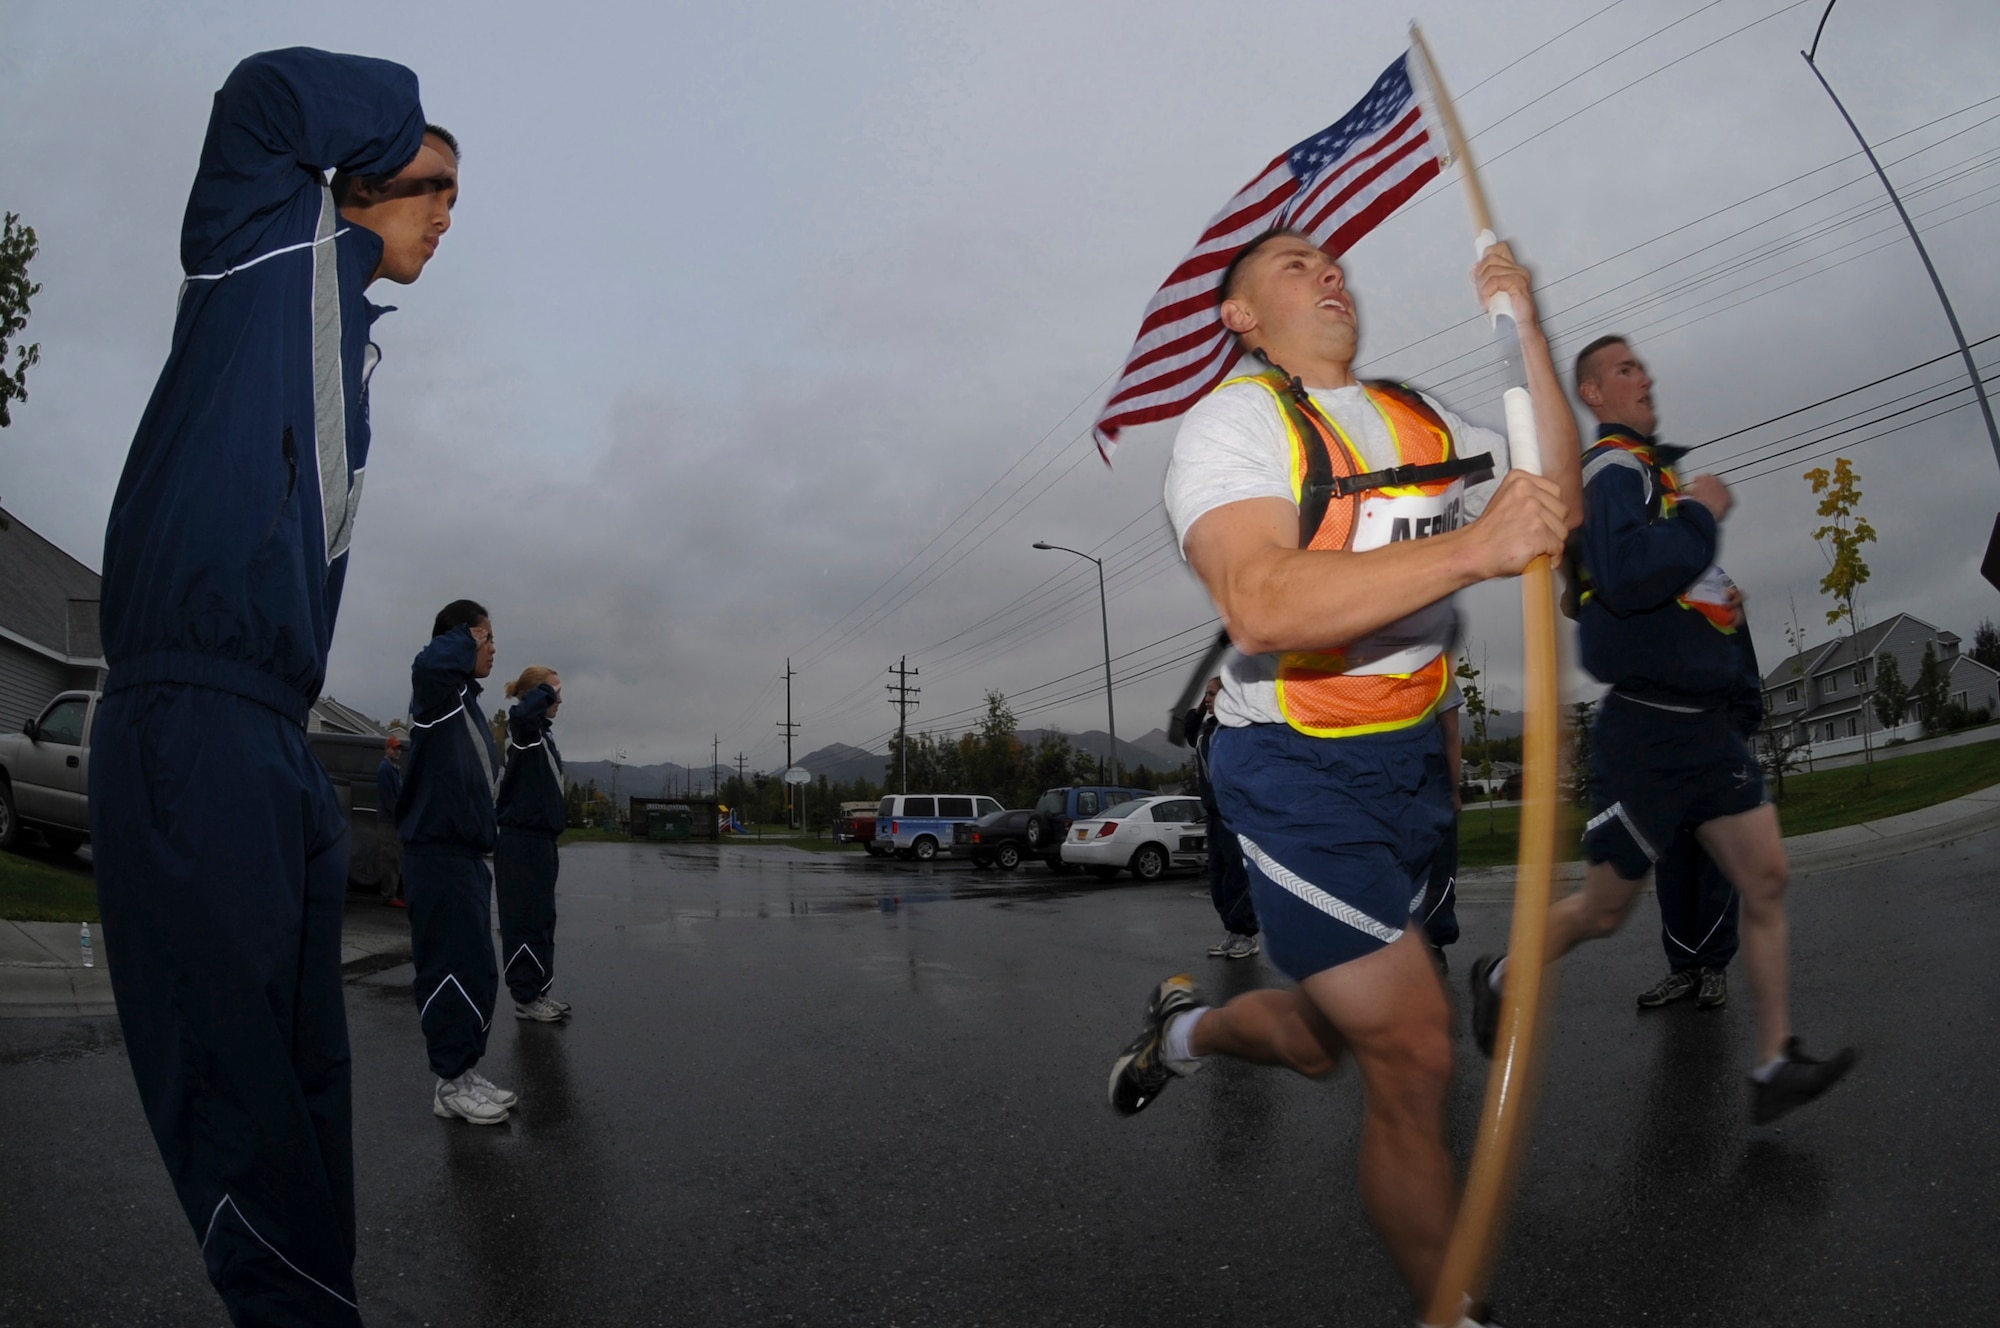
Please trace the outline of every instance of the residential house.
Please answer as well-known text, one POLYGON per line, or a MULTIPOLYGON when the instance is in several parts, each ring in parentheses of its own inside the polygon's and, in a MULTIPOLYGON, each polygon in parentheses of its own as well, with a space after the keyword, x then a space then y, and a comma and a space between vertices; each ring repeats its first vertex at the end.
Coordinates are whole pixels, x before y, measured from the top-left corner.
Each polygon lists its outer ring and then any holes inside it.
POLYGON ((18 731, 26 721, 39 715, 48 701, 60 691, 99 687, 105 666, 98 628, 100 575, 34 531, 17 516, 0 509, 0 731, 18 731))
POLYGON ((1913 616, 1899 613, 1856 634, 1804 649, 1783 660, 1763 677, 1765 729, 1787 747, 1809 747, 1817 757, 1862 750, 1864 740, 1877 747, 1894 739, 1911 739, 1922 735, 1920 703, 1912 697, 1896 725, 1885 727, 1873 706, 1872 692, 1883 658, 1893 656, 1904 685, 1914 688, 1927 644, 1949 672, 1949 699, 1967 710, 2000 713, 2000 673, 1962 653, 1960 637, 1913 616))

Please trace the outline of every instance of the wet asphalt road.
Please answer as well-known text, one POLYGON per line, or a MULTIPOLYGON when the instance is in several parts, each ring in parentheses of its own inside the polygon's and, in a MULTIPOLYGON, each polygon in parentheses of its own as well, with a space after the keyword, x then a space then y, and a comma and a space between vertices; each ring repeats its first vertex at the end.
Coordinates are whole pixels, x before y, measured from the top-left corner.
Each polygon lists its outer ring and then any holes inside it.
MULTIPOLYGON (((576 1005, 570 1027, 521 1024, 502 1013, 484 1069, 525 1097, 510 1126, 484 1130, 434 1119, 406 966, 351 984, 363 1311, 371 1324, 1068 1325, 1408 1323, 1401 1290, 1354 1197, 1357 1095, 1351 1075, 1317 1085, 1277 1071, 1216 1064, 1131 1121, 1104 1104, 1107 1067, 1159 977, 1189 967, 1219 996, 1276 979, 1260 960, 1229 965, 1203 956, 1219 929, 1195 879, 1110 887, 1027 868, 1011 877, 767 851, 589 844, 564 850, 557 992, 576 1005)), ((1721 1013, 1635 1013, 1631 997, 1665 970, 1647 900, 1626 932, 1566 964, 1548 1078, 1515 1223, 1491 1292, 1505 1325, 1974 1324, 2000 1319, 1995 937, 2000 910, 1995 835, 1905 860, 1801 881, 1794 892, 1795 1009, 1810 1047, 1857 1041, 1865 1060, 1837 1095, 1764 1130, 1747 1124, 1748 993, 1721 1013)), ((223 1320, 143 1124, 113 1022, 0 1023, 0 1324, 212 1325, 223 1320)), ((1454 1144, 1468 1149, 1484 1077, 1461 1013, 1454 1144)), ((1466 905, 1453 979, 1505 934, 1504 905, 1466 905)))

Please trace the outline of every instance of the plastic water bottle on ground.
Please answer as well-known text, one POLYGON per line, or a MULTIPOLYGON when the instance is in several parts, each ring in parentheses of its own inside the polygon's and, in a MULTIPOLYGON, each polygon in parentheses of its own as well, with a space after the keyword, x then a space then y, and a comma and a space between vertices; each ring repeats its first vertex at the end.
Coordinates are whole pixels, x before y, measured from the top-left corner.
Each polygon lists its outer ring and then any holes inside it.
POLYGON ((94 956, 90 929, 87 922, 82 924, 80 937, 82 966, 87 967, 94 967, 94 956))

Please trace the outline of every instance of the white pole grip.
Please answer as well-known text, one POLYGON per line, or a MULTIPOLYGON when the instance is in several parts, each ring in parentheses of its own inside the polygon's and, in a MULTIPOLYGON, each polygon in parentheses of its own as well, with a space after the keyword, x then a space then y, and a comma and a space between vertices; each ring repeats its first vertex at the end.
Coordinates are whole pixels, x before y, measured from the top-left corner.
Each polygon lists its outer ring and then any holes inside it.
POLYGON ((1509 445, 1509 467, 1539 476, 1544 475, 1532 399, 1526 388, 1515 385, 1502 394, 1509 445))
MULTIPOLYGON (((1498 292, 1489 299, 1487 306, 1490 324, 1496 326, 1499 319, 1503 317, 1513 319, 1514 312, 1510 296, 1503 292, 1498 292)), ((1475 238, 1475 259, 1483 259, 1491 248, 1500 242, 1492 230, 1481 230, 1475 238)))

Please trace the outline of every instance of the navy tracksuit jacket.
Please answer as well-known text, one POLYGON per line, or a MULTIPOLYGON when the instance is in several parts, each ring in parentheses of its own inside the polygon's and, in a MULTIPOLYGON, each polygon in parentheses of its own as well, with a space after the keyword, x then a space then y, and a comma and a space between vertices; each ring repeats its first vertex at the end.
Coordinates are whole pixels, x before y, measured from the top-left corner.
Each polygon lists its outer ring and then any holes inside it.
POLYGON ((356 1324, 349 1055, 340 977, 340 926, 348 862, 347 822, 302 730, 323 683, 369 442, 366 380, 376 358, 365 288, 383 252, 378 235, 337 215, 323 173, 393 174, 417 155, 425 121, 413 73, 386 61, 298 48, 254 55, 237 66, 215 97, 181 233, 182 286, 168 359, 138 426, 106 526, 100 625, 109 668, 89 773, 96 879, 124 1041, 146 1115, 217 1290, 236 1324, 356 1324))
POLYGON ((474 676, 479 648, 468 627, 458 627, 436 637, 416 656, 412 666, 411 741, 396 813, 403 846, 403 878, 412 931, 415 995, 432 1070, 442 1080, 453 1080, 477 1064, 485 1050, 497 989, 497 972, 491 940, 491 879, 484 857, 495 850, 497 762, 492 736, 478 702, 481 689, 474 676))
POLYGON ((526 1004, 548 991, 554 976, 555 887, 559 868, 557 839, 566 825, 562 766, 547 712, 558 696, 545 682, 529 690, 509 712, 509 745, 497 801, 498 838, 494 861, 504 960, 503 973, 511 996, 518 1003, 526 1004))

